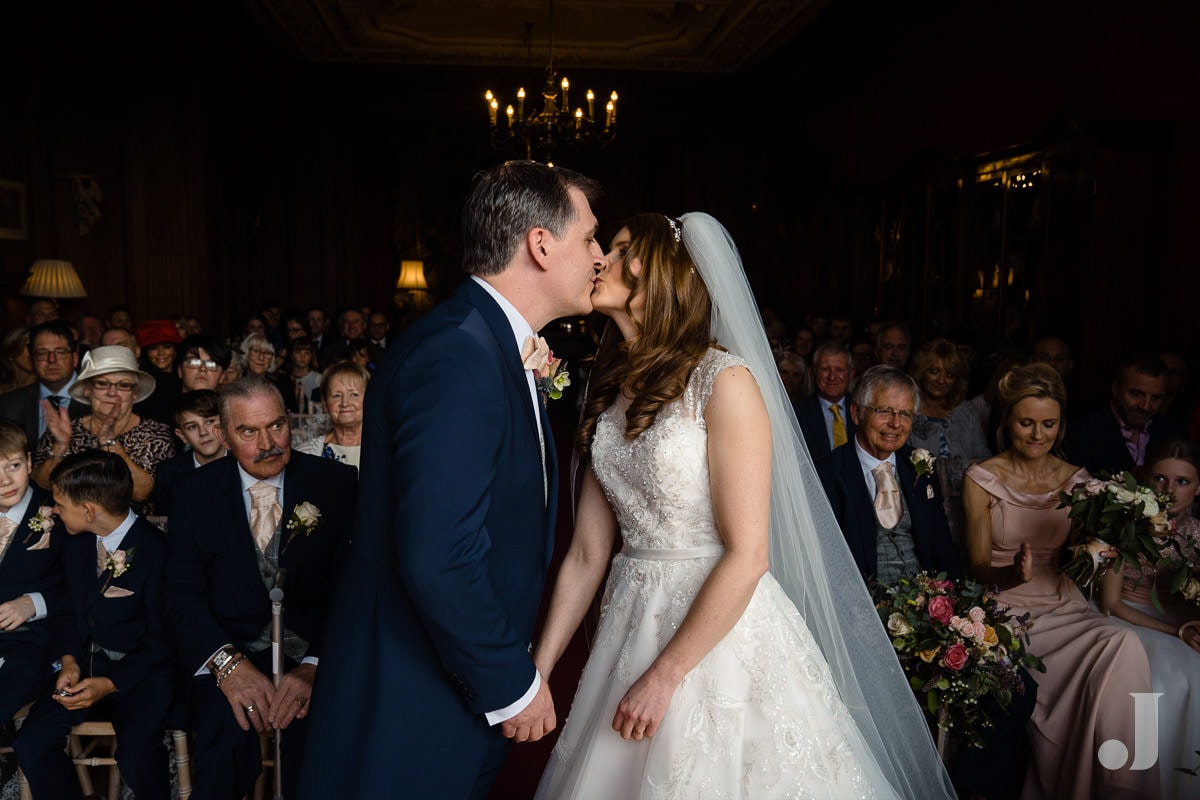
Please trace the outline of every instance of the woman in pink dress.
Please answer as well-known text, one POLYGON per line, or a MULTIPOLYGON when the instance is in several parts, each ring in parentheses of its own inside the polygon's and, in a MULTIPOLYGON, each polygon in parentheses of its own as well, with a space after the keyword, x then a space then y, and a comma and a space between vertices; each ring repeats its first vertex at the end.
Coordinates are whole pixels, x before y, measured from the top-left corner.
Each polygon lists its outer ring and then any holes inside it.
MULTIPOLYGON (((1158 765, 1164 798, 1184 797, 1200 792, 1200 779, 1178 771, 1177 767, 1195 768, 1198 760, 1193 751, 1200 747, 1200 620, 1200 608, 1168 593, 1169 567, 1158 568, 1142 557, 1136 562, 1128 562, 1104 575, 1100 603, 1104 611, 1133 625, 1149 657, 1153 691, 1163 693, 1158 702, 1158 765), (1161 610, 1154 605, 1150 590, 1156 576, 1161 610)), ((1200 554, 1200 521, 1190 513, 1200 487, 1200 447, 1184 438, 1153 445, 1147 453, 1143 477, 1158 489, 1172 494, 1175 502, 1169 510, 1176 524, 1176 536, 1186 557, 1194 562, 1200 554)))
POLYGON ((1014 367, 1001 379, 998 390, 1002 419, 1000 454, 968 469, 964 486, 969 564, 975 580, 1000 588, 999 598, 1015 615, 1030 614, 1030 651, 1042 657, 1047 671, 1031 673, 1039 685, 1037 704, 1029 726, 1031 754, 1022 800, 1158 798, 1159 772, 1136 762, 1135 701, 1130 694, 1152 692, 1148 659, 1133 629, 1092 610, 1077 586, 1058 567, 1071 526, 1066 509, 1058 508, 1060 494, 1088 477, 1087 471, 1067 463, 1056 455, 1063 433, 1061 421, 1067 393, 1056 370, 1042 363, 1014 367))

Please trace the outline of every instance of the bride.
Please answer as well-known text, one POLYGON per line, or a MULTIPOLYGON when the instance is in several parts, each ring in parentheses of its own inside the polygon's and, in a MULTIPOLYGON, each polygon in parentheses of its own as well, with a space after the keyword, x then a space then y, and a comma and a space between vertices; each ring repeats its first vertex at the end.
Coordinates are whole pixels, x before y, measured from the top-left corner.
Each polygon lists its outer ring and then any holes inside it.
POLYGON ((538 788, 538 798, 677 798, 884 797, 929 798, 954 796, 925 723, 842 538, 802 442, 734 245, 722 225, 706 214, 692 213, 678 221, 651 214, 636 215, 617 233, 592 295, 595 309, 610 318, 597 353, 576 446, 590 464, 583 479, 573 540, 558 576, 534 663, 547 680, 609 570, 598 630, 566 723, 538 788), (618 534, 624 547, 611 556, 618 534))

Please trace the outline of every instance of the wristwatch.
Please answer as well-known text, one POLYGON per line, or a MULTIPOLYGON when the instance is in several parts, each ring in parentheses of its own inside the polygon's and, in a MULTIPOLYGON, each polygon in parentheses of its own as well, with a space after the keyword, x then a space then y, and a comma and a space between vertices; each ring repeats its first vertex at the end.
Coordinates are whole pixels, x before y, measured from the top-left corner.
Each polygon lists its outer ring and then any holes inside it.
POLYGON ((216 673, 225 668, 235 656, 236 652, 232 646, 225 646, 216 653, 212 658, 210 672, 216 673))

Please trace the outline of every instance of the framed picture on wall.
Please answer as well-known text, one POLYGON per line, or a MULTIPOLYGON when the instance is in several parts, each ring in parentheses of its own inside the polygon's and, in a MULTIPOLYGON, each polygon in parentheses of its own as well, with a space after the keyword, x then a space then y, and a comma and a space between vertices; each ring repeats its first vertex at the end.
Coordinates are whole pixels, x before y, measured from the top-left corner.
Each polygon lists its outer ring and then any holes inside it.
POLYGON ((28 228, 25 184, 16 181, 0 180, 0 239, 23 240, 27 238, 28 228))

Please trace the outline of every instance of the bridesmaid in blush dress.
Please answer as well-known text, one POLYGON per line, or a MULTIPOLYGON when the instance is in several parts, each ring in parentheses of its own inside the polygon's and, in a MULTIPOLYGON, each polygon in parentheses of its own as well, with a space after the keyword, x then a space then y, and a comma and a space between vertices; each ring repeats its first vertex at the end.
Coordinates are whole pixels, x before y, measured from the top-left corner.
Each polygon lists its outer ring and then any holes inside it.
MULTIPOLYGON (((1164 798, 1180 798, 1200 792, 1200 779, 1178 771, 1177 767, 1195 768, 1197 760, 1195 750, 1200 747, 1200 620, 1200 607, 1186 605, 1176 597, 1169 596, 1164 584, 1170 577, 1165 568, 1158 570, 1157 583, 1162 611, 1154 606, 1149 592, 1157 568, 1142 557, 1135 563, 1128 562, 1104 575, 1100 600, 1104 611, 1133 625, 1149 657, 1153 691, 1163 693, 1158 703, 1158 765, 1164 798)), ((1153 446, 1147 454, 1145 475, 1153 486, 1174 496, 1175 504, 1169 509, 1177 525, 1176 536, 1187 557, 1194 561, 1200 553, 1200 521, 1189 512, 1200 488, 1200 447, 1185 439, 1176 439, 1153 446)))
POLYGON ((1017 615, 1030 613, 1030 651, 1042 657, 1047 671, 1030 673, 1039 684, 1037 703, 1030 725, 1031 757, 1022 797, 1026 800, 1109 800, 1159 797, 1159 776, 1157 768, 1131 769, 1132 756, 1136 753, 1134 700, 1130 694, 1152 692, 1148 658, 1133 629, 1090 609, 1080 589, 1058 568, 1071 525, 1066 509, 1058 509, 1059 496, 1089 475, 1053 454, 1060 444, 1066 391, 1057 372, 1043 363, 1014 367, 1001 379, 998 391, 1002 414, 1002 453, 967 470, 964 491, 970 570, 978 581, 999 587, 999 601, 1017 615), (1097 756, 1101 745, 1113 739, 1126 745, 1130 758, 1118 769, 1108 769, 1097 756))

